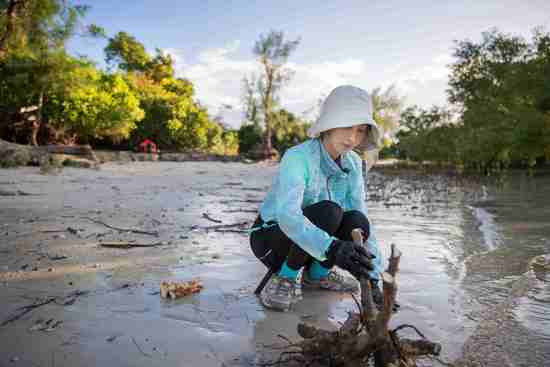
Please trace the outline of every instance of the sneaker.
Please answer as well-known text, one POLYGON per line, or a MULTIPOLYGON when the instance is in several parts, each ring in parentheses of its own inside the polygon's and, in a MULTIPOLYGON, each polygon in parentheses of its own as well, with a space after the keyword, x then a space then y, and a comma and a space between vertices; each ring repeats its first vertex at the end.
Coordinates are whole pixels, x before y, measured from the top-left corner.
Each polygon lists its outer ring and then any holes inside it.
POLYGON ((281 277, 275 273, 269 281, 260 295, 261 304, 268 308, 281 311, 286 311, 290 309, 291 305, 301 300, 301 286, 298 286, 297 283, 289 279, 281 277))
POLYGON ((324 277, 318 280, 311 279, 307 271, 304 271, 302 278, 302 284, 304 288, 313 289, 318 289, 335 291, 344 292, 356 292, 359 288, 357 280, 353 278, 347 277, 333 270, 331 270, 326 277, 324 277))

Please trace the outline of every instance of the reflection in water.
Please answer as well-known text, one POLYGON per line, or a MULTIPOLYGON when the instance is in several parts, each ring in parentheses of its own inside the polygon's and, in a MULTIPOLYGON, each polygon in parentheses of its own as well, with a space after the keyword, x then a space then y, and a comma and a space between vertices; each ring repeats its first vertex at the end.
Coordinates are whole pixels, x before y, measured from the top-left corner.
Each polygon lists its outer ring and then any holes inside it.
POLYGON ((480 222, 479 229, 482 235, 483 241, 487 247, 489 251, 495 250, 501 243, 501 239, 500 234, 501 230, 495 222, 494 217, 489 211, 484 208, 480 207, 473 207, 468 205, 467 208, 471 209, 475 218, 480 222))
POLYGON ((542 255, 535 258, 531 263, 531 268, 526 277, 528 277, 528 288, 526 294, 519 299, 517 307, 514 310, 515 317, 529 329, 540 336, 547 344, 550 343, 550 255, 542 255))
POLYGON ((508 361, 532 361, 532 365, 541 365, 541 361, 550 358, 547 346, 550 338, 550 287, 546 276, 535 277, 532 272, 524 275, 533 256, 550 253, 550 177, 529 177, 513 174, 496 184, 489 182, 471 182, 454 178, 413 173, 408 176, 401 171, 398 177, 391 178, 371 173, 369 185, 369 207, 382 244, 396 243, 404 253, 399 281, 399 296, 404 306, 395 321, 413 322, 427 332, 432 340, 441 340, 446 359, 453 359, 460 356, 465 342, 464 352, 492 365, 502 365, 502 360, 489 358, 491 354, 504 355, 500 348, 508 350, 508 361))
POLYGON ((494 211, 502 242, 496 249, 485 256, 485 267, 473 266, 471 274, 485 275, 486 280, 478 283, 472 282, 473 295, 483 293, 486 305, 505 299, 504 303, 509 307, 509 317, 499 325, 498 332, 507 334, 510 340, 516 340, 517 344, 508 346, 510 360, 527 365, 540 365, 541 361, 550 360, 550 351, 547 346, 550 339, 550 287, 548 273, 550 269, 550 258, 540 254, 550 254, 550 224, 548 220, 550 216, 550 177, 537 177, 531 178, 521 175, 509 177, 501 187, 494 187, 490 193, 493 201, 488 203, 487 209, 494 211), (519 346, 529 340, 528 350, 519 346), (531 364, 524 364, 531 360, 531 364))

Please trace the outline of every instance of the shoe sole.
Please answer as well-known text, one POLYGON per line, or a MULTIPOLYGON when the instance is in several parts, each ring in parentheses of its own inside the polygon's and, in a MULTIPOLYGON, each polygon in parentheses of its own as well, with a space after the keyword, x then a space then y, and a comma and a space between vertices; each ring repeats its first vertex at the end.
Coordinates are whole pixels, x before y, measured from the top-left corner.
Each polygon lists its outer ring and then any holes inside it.
POLYGON ((302 283, 302 289, 313 290, 323 290, 339 292, 356 292, 360 289, 356 288, 338 289, 328 287, 324 287, 320 284, 310 283, 304 283, 306 282, 302 283))
POLYGON ((292 305, 292 301, 288 302, 284 302, 275 300, 271 299, 273 300, 268 301, 265 297, 261 296, 260 299, 262 305, 269 309, 280 311, 288 311, 292 305))

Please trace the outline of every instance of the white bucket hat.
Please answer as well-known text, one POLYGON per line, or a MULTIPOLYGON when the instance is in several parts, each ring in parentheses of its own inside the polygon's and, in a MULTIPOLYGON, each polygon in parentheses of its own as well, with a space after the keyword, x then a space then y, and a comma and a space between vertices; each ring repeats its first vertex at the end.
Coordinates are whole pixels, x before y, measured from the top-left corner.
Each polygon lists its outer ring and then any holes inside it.
POLYGON ((378 150, 380 139, 380 130, 373 118, 373 111, 372 98, 365 90, 349 85, 344 85, 333 89, 324 102, 321 108, 321 112, 319 117, 308 131, 309 137, 314 138, 319 137, 320 133, 334 128, 351 127, 357 125, 368 124, 371 128, 365 142, 361 143, 358 149, 362 151, 378 150))

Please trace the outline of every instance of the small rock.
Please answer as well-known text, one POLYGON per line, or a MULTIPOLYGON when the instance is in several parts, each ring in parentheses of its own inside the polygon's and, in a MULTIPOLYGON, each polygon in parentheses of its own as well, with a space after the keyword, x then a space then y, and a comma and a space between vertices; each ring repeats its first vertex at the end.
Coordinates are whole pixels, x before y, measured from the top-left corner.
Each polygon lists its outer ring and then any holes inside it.
POLYGON ((16 357, 12 357, 10 360, 10 362, 15 362, 19 361, 19 357, 15 356, 16 357))
POLYGON ((221 257, 221 255, 217 253, 215 254, 214 254, 211 256, 213 260, 214 259, 220 259, 221 257))

